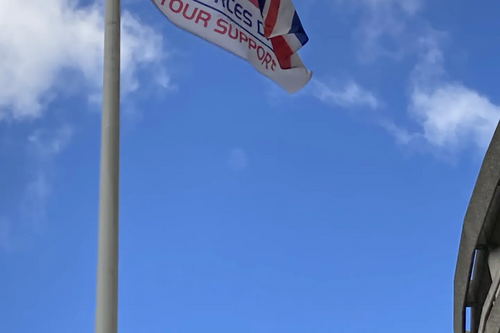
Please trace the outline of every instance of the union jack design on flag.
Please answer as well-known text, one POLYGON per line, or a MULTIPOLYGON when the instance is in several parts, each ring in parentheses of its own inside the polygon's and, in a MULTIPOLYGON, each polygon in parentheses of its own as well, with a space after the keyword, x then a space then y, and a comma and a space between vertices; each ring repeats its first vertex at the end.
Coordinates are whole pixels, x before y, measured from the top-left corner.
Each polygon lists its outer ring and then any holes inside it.
POLYGON ((304 29, 293 4, 291 0, 252 0, 251 2, 258 5, 264 20, 264 34, 271 42, 278 61, 282 69, 300 68, 304 68, 304 65, 296 52, 306 44, 309 39, 304 29))

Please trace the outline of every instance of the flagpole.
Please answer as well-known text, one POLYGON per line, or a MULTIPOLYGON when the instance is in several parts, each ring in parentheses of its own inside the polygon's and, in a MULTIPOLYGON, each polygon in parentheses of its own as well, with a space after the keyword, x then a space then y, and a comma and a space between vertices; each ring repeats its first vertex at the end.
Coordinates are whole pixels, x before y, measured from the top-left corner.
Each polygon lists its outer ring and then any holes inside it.
POLYGON ((120 139, 120 31, 121 5, 120 0, 106 0, 105 13, 103 88, 101 150, 100 173, 99 208, 99 230, 98 253, 96 305, 95 333, 117 333, 118 309, 118 258, 119 248, 118 244, 119 230, 119 161, 120 139))

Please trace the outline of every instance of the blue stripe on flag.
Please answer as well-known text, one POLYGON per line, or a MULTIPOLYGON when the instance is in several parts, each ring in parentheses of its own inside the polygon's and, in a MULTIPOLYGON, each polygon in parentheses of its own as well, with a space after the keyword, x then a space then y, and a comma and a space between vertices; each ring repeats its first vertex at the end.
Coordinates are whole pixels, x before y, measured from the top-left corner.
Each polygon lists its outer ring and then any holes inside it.
MULTIPOLYGON (((290 28, 289 34, 295 34, 298 39, 302 45, 305 45, 308 41, 309 39, 304 29, 298 16, 297 12, 295 12, 293 17, 291 29, 290 28)), ((266 1, 264 0, 258 0, 261 1, 266 1)))
MULTIPOLYGON (((263 9, 265 5, 266 1, 266 0, 258 0, 259 6, 259 8, 262 16, 263 9)), ((269 1, 270 1, 272 0, 267 0, 269 1)))

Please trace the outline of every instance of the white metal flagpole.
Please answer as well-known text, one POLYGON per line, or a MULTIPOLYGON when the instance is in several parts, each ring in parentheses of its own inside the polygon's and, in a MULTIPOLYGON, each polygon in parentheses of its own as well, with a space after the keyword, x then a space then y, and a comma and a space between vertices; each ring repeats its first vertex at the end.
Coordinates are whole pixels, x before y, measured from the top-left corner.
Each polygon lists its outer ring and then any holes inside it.
POLYGON ((120 142, 120 31, 121 5, 120 0, 106 0, 105 18, 103 89, 102 120, 100 176, 99 207, 99 232, 96 305, 95 333, 117 333, 118 309, 118 261, 119 247, 118 243, 119 233, 119 164, 120 142))

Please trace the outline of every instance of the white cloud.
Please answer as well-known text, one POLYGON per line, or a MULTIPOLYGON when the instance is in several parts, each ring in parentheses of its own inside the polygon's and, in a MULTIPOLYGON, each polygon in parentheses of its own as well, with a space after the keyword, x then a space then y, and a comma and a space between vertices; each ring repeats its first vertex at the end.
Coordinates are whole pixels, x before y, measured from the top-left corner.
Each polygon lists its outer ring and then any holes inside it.
POLYGON ((450 81, 447 77, 444 67, 443 53, 439 47, 438 37, 432 35, 420 39, 421 50, 420 61, 415 67, 411 81, 412 89, 409 108, 409 115, 421 126, 421 132, 413 133, 413 137, 423 137, 429 145, 442 149, 458 149, 471 143, 481 149, 487 147, 500 117, 500 106, 494 104, 488 98, 458 82, 450 81))
POLYGON ((486 97, 473 90, 469 89, 458 83, 445 83, 427 92, 416 87, 411 97, 410 112, 417 121, 421 125, 424 137, 430 144, 440 148, 458 148, 471 142, 481 149, 487 147, 500 117, 500 106, 494 104, 486 97))
MULTIPOLYGON (((103 29, 103 7, 101 1, 83 7, 70 0, 1 0, 0 5, 0 77, 0 118, 11 118, 18 119, 40 117, 46 104, 51 98, 51 88, 61 86, 60 80, 62 71, 71 70, 81 74, 85 80, 87 87, 95 93, 102 83, 103 29)), ((138 89, 137 72, 138 67, 144 65, 159 65, 164 56, 161 36, 157 34, 149 27, 141 23, 125 10, 122 17, 122 88, 124 93, 129 93, 138 89)), ((165 76, 164 67, 156 71, 162 75, 156 79, 167 85, 169 81, 165 76)))
POLYGON ((313 81, 314 86, 313 95, 323 102, 332 106, 339 106, 347 108, 354 107, 367 107, 375 109, 379 106, 379 102, 375 96, 370 91, 366 90, 354 81, 351 81, 342 86, 337 85, 335 84, 329 85, 317 80, 313 81))
POLYGON ((228 163, 229 167, 235 170, 242 170, 247 166, 248 162, 246 153, 241 149, 237 148, 232 150, 229 158, 228 163))

